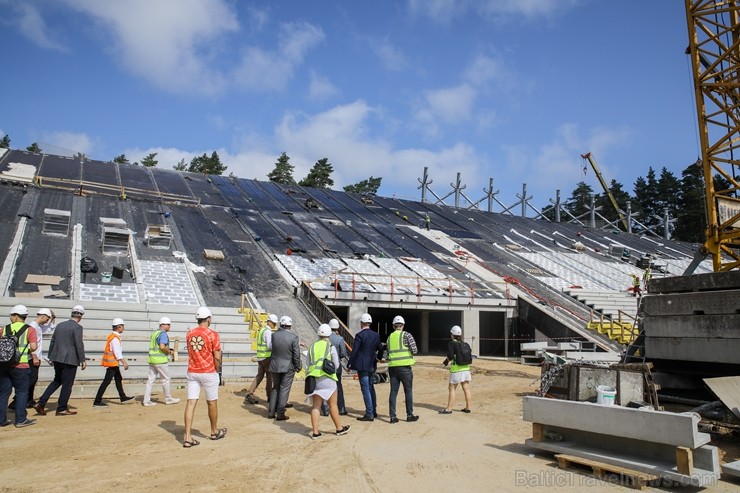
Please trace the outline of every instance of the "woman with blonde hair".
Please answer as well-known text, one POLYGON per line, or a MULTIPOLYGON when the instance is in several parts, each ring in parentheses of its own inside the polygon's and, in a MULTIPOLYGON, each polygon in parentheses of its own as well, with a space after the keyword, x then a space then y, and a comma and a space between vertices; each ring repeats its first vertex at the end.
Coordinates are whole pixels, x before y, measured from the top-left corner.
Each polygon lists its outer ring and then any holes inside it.
POLYGON ((469 347, 466 343, 462 341, 462 330, 458 325, 451 327, 451 339, 448 345, 447 352, 447 356, 443 363, 446 367, 451 361, 448 391, 448 400, 446 408, 438 412, 441 414, 451 414, 456 400, 456 390, 458 385, 461 385, 465 396, 466 406, 461 411, 465 413, 470 413, 472 400, 470 387, 471 375, 470 369, 472 358, 469 347))

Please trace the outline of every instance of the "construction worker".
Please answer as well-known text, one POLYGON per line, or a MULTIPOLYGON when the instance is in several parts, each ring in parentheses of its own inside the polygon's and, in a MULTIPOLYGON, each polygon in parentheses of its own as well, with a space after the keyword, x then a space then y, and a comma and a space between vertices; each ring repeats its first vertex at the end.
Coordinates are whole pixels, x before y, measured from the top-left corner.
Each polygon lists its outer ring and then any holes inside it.
POLYGON ((417 345, 412 335, 408 332, 404 331, 405 321, 402 316, 396 316, 393 321, 394 332, 390 334, 387 341, 388 355, 387 361, 390 380, 389 411, 391 424, 399 422, 396 412, 396 404, 397 394, 402 384, 404 389, 407 422, 418 422, 419 416, 413 414, 413 374, 412 367, 415 363, 413 355, 417 353, 417 345))
POLYGON ((37 420, 28 418, 26 407, 28 396, 28 389, 31 372, 30 365, 38 366, 39 360, 35 352, 37 348, 37 336, 35 328, 26 324, 25 320, 28 315, 27 307, 23 305, 16 305, 10 310, 10 324, 3 328, 3 334, 7 337, 12 334, 17 340, 17 349, 20 354, 20 358, 12 363, 0 365, 0 426, 4 427, 10 425, 11 421, 7 419, 8 400, 12 389, 15 389, 16 402, 15 417, 15 428, 21 428, 35 424, 37 420))
POLYGON ((256 404, 260 402, 254 397, 254 393, 264 377, 266 380, 266 400, 269 400, 270 394, 272 387, 272 377, 269 370, 271 357, 271 352, 270 350, 272 333, 277 330, 279 320, 276 314, 270 314, 267 321, 267 325, 261 328, 257 337, 257 352, 254 360, 258 362, 258 371, 248 390, 243 403, 256 404))
POLYGON ((121 404, 134 399, 134 396, 127 396, 124 391, 122 381, 122 377, 119 366, 123 364, 124 370, 128 370, 129 366, 122 352, 121 334, 125 328, 125 322, 120 318, 115 318, 112 322, 112 332, 107 338, 103 354, 100 364, 106 368, 105 376, 97 392, 95 399, 93 403, 93 407, 109 407, 103 400, 103 396, 112 379, 114 380, 121 404))
POLYGON ((639 277, 635 274, 631 274, 633 287, 632 286, 633 295, 636 297, 640 297, 642 293, 641 292, 641 282, 639 277))
POLYGON ((650 267, 648 266, 644 271, 642 276, 643 286, 645 292, 648 292, 648 285, 652 275, 650 267))
POLYGON ((431 230, 430 229, 431 218, 430 217, 428 213, 425 213, 425 226, 427 231, 431 230))
POLYGON ((153 331, 150 337, 150 343, 148 357, 149 369, 148 374, 148 378, 142 403, 145 406, 153 406, 157 404, 151 400, 152 389, 157 377, 161 378, 164 396, 166 405, 172 405, 180 402, 180 398, 173 398, 171 394, 169 371, 168 363, 170 355, 173 353, 169 346, 169 340, 168 333, 171 327, 171 320, 167 317, 162 317, 159 321, 158 328, 153 331))

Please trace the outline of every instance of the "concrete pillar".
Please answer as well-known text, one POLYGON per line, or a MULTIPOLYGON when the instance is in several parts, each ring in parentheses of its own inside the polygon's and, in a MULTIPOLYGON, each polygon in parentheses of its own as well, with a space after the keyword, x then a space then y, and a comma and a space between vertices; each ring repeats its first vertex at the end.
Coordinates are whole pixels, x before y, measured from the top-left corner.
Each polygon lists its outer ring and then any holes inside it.
POLYGON ((480 355, 480 326, 478 312, 469 308, 462 310, 461 315, 462 313, 461 327, 463 330, 463 339, 470 344, 473 354, 480 355))
POLYGON ((430 334, 429 333, 429 311, 424 311, 421 313, 420 326, 420 331, 421 341, 420 350, 422 354, 427 354, 429 351, 430 334))
MULTIPOLYGON (((359 302, 361 303, 354 303, 350 304, 348 311, 348 316, 347 325, 350 331, 353 336, 359 331, 360 325, 360 318, 364 313, 368 313, 367 303, 359 302)), ((371 327, 375 327, 374 323, 371 327)))

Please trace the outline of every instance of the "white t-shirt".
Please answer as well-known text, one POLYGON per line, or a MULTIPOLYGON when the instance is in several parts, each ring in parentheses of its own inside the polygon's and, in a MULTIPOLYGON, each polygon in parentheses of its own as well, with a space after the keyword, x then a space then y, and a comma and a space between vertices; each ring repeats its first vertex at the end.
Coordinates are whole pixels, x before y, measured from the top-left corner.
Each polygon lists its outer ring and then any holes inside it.
POLYGON ((34 320, 27 324, 35 329, 36 329, 37 337, 37 350, 33 352, 35 353, 40 360, 42 360, 42 341, 43 339, 42 334, 49 334, 53 333, 56 324, 50 323, 40 325, 34 320))

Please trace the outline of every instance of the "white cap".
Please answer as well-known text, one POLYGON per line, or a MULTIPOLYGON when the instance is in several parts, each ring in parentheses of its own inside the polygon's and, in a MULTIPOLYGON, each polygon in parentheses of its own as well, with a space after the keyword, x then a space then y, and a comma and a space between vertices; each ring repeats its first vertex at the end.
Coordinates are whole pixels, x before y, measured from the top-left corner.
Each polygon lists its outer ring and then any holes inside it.
POLYGON ((340 326, 338 321, 335 319, 331 319, 328 323, 328 325, 332 330, 339 329, 340 326))
POLYGON ((462 334, 462 328, 456 325, 452 327, 450 331, 451 335, 456 336, 461 336, 462 334))
POLYGON ((81 305, 75 305, 72 309, 72 314, 77 313, 83 315, 84 315, 85 311, 84 307, 81 305))
POLYGON ((23 315, 28 315, 28 310, 26 306, 24 305, 16 305, 11 309, 10 314, 23 315))
POLYGON ((112 322, 112 326, 115 327, 120 325, 124 325, 124 320, 120 318, 114 318, 112 322))
POLYGON ((46 308, 42 308, 37 311, 37 315, 43 315, 47 316, 51 318, 52 316, 50 309, 46 308))
POLYGON ((400 324, 405 325, 405 321, 403 317, 401 316, 397 316, 393 318, 392 324, 395 325, 400 324))
POLYGON ((274 314, 270 314, 268 317, 268 321, 278 324, 279 322, 278 316, 274 314))
POLYGON ((169 325, 171 324, 171 320, 167 317, 162 317, 159 321, 159 325, 169 325))
POLYGON ((210 310, 206 307, 200 307, 196 312, 196 319, 199 320, 206 319, 212 316, 212 314, 210 310))
POLYGON ((283 316, 282 318, 281 316, 280 323, 279 321, 280 326, 292 326, 293 324, 291 317, 287 316, 283 316))
POLYGON ((327 324, 321 324, 318 328, 317 333, 319 337, 327 337, 332 334, 331 333, 331 329, 329 325, 327 324))
POLYGON ((372 318, 369 313, 365 313, 361 315, 360 320, 361 323, 372 323, 372 318))

